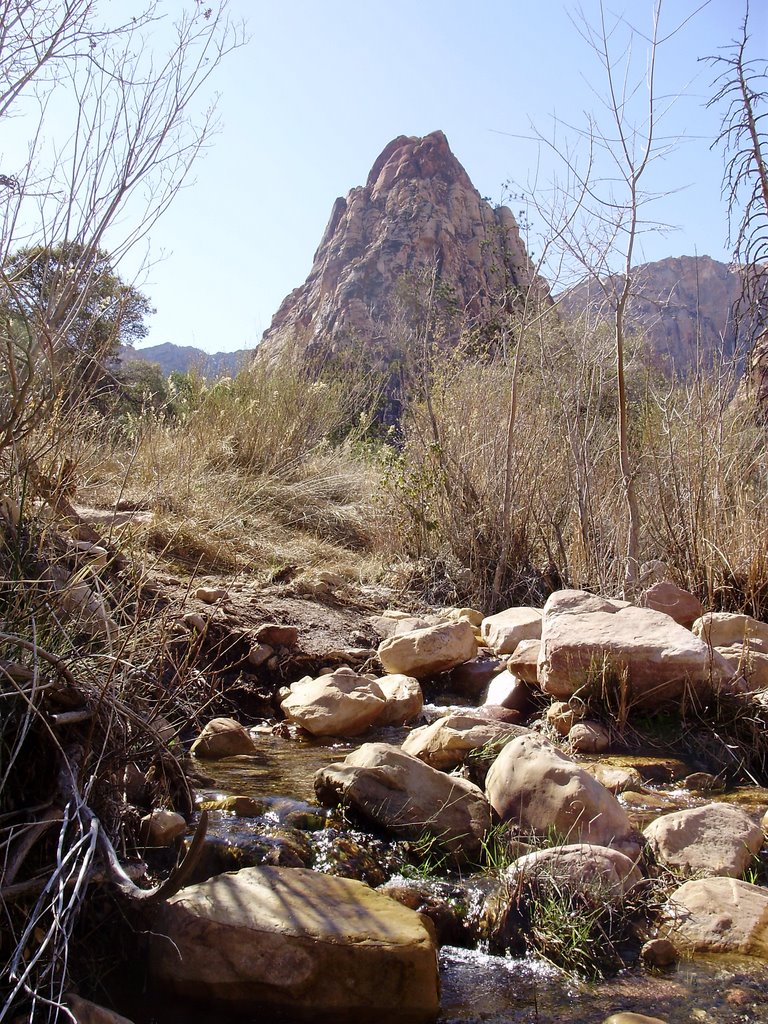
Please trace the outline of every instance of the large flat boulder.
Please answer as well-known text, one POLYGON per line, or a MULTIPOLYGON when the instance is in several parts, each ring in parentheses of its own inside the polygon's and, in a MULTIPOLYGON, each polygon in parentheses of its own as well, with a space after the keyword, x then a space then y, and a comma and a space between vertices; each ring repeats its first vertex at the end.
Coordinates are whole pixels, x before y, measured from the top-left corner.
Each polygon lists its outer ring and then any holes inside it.
POLYGON ((567 699, 577 691, 593 691, 594 696, 606 695, 631 707, 653 707, 670 702, 679 702, 686 693, 706 694, 726 686, 734 672, 724 659, 706 643, 662 612, 636 607, 575 590, 562 590, 551 595, 544 607, 541 650, 538 665, 538 681, 543 691, 559 699, 567 699), (619 687, 625 687, 623 695, 618 694, 619 687))
POLYGON ((762 846, 764 839, 762 829, 741 808, 718 802, 663 815, 650 823, 643 833, 658 860, 665 866, 686 874, 738 877, 742 875, 762 846))
POLYGON ((203 1002, 225 1014, 247 1009, 249 1016, 272 1009, 302 1016, 366 1016, 390 1012, 409 1021, 433 1021, 439 1006, 436 950, 433 934, 419 915, 362 883, 300 868, 258 867, 228 873, 184 889, 158 908, 151 935, 150 970, 163 988, 187 999, 203 1002))
POLYGON ((400 673, 422 679, 447 671, 475 657, 477 653, 477 643, 472 625, 466 619, 453 623, 447 623, 414 630, 385 639, 378 648, 379 658, 386 673, 400 673))
POLYGON ((481 839, 490 827, 490 808, 481 790, 468 781, 446 775, 397 747, 381 743, 367 743, 347 756, 343 762, 332 764, 318 771, 315 776, 315 789, 321 804, 334 806, 342 802, 366 820, 396 835, 411 839, 433 838, 438 846, 457 861, 476 859, 480 853, 481 839))
POLYGON ((507 742, 529 731, 523 727, 468 714, 450 714, 411 732, 402 745, 402 750, 441 771, 449 771, 461 764, 471 752, 486 747, 498 751, 507 742))
POLYGON ((667 935, 679 948, 692 952, 742 954, 768 959, 768 891, 763 887, 728 877, 714 877, 688 881, 673 893, 669 901, 667 935))
POLYGON ((563 843, 586 843, 613 847, 633 858, 639 849, 629 818, 617 799, 589 773, 541 736, 531 733, 509 742, 502 750, 489 770, 486 780, 486 795, 498 819, 503 822, 512 822, 522 830, 563 843))
POLYGON ((522 606, 510 608, 483 619, 481 626, 481 636, 486 645, 498 654, 512 654, 522 640, 537 640, 541 637, 542 614, 540 609, 522 606))

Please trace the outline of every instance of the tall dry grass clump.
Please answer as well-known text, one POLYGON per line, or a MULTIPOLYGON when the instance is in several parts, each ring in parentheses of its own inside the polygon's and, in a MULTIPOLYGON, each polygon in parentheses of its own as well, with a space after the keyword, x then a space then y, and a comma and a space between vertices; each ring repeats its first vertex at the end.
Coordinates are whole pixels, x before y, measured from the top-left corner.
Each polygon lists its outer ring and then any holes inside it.
MULTIPOLYGON (((622 590, 628 528, 616 451, 616 382, 611 340, 601 327, 582 320, 567 322, 553 315, 521 333, 521 367, 517 381, 517 413, 510 433, 507 416, 514 361, 506 352, 468 359, 466 352, 435 350, 430 356, 427 390, 416 389, 403 414, 401 449, 390 452, 385 483, 401 551, 433 566, 433 592, 490 610, 521 602, 541 603, 552 589, 565 585, 614 594, 622 590), (500 589, 493 587, 500 552, 506 543, 509 552, 500 589), (513 498, 504 516, 505 489, 513 498)), ((735 375, 701 370, 689 381, 671 381, 644 360, 641 338, 635 337, 626 372, 632 469, 640 507, 640 562, 662 559, 676 582, 698 594, 709 607, 744 610, 761 617, 768 611, 768 499, 764 485, 766 468, 765 434, 748 407, 734 404, 735 375)))

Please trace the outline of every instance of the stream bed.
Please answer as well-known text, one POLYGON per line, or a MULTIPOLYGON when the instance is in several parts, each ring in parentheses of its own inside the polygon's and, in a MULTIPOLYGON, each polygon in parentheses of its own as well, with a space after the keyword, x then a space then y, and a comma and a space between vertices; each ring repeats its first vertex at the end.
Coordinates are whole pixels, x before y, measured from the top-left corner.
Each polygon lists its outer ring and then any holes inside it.
MULTIPOLYGON (((564 1021, 570 1024, 598 1024, 613 1012, 630 1011, 659 1017, 670 1024, 737 1024, 768 1021, 768 964, 752 958, 684 958, 674 969, 653 974, 634 966, 612 978, 590 983, 574 978, 537 957, 494 956, 480 949, 447 944, 440 951, 441 1001, 440 1024, 533 1024, 564 1021)), ((344 758, 360 742, 346 741, 327 743, 289 739, 273 735, 266 727, 257 733, 258 756, 197 763, 196 768, 213 781, 199 790, 199 799, 209 801, 232 795, 250 798, 264 807, 259 826, 304 828, 309 839, 322 846, 323 830, 327 831, 327 846, 336 846, 345 824, 327 820, 329 813, 314 802, 313 775, 319 768, 344 758)), ((632 814, 640 826, 659 814, 658 801, 673 807, 693 806, 713 799, 712 795, 693 794, 673 783, 653 787, 646 800, 651 806, 644 809, 642 797, 635 796, 632 814)), ((211 811, 209 831, 213 841, 235 846, 248 845, 256 829, 255 819, 224 811, 211 811)), ((378 838, 365 848, 387 878, 404 859, 398 843, 378 838)), ((746 789, 716 796, 757 811, 768 804, 768 792, 746 789)), ((391 727, 366 736, 366 740, 399 744, 408 730, 391 727)), ((182 1024, 167 1007, 154 1018, 162 1024, 182 1024)), ((349 827, 341 839, 362 838, 349 827)), ((186 1013, 185 1024, 193 1024, 186 1013)), ((364 879, 375 885, 378 879, 364 879)))

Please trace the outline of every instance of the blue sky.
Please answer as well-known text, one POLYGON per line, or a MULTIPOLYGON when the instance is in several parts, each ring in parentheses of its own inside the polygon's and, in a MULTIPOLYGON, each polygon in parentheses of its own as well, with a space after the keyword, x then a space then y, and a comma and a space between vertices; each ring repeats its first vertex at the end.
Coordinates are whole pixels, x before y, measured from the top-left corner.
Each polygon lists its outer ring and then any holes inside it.
MULTIPOLYGON (((231 0, 232 15, 246 20, 251 41, 228 58, 216 78, 222 127, 187 187, 150 235, 152 264, 139 282, 156 307, 147 344, 173 342, 214 351, 255 345, 285 295, 304 281, 335 198, 365 181, 370 165, 391 138, 442 129, 481 194, 499 203, 510 179, 524 186, 537 173, 542 190, 552 170, 546 153, 529 140, 533 129, 551 138, 554 120, 583 126, 587 112, 599 110, 605 80, 599 62, 573 26, 574 4, 553 0, 390 0, 385 4, 354 0, 231 0)), ((715 71, 696 59, 716 52, 739 34, 742 0, 710 0, 658 52, 657 95, 675 98, 659 130, 678 144, 654 166, 651 188, 673 193, 650 210, 654 218, 678 226, 677 232, 644 234, 638 262, 693 253, 728 260, 725 208, 720 196, 722 155, 709 149, 720 115, 704 108, 715 71)), ((651 26, 649 0, 606 0, 606 10, 646 30, 651 26)), ((702 5, 696 0, 667 0, 662 9, 662 34, 672 30, 702 5)), ((768 40, 768 3, 752 1, 751 34, 764 54, 768 40)), ((588 22, 597 23, 598 0, 583 0, 581 7, 588 22)), ((641 75, 646 53, 637 48, 632 73, 641 75)), ((127 0, 111 0, 116 8, 127 9, 127 0)), ((533 233, 543 226, 532 216, 533 233)))

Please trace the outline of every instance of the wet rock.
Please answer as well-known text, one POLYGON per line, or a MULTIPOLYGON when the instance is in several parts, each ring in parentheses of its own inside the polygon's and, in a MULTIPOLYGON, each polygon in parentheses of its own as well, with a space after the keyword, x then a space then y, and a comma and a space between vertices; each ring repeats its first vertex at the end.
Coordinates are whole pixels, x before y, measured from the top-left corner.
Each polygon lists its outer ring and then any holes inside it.
POLYGON ((541 648, 541 642, 539 637, 538 639, 521 640, 514 652, 507 661, 507 666, 510 672, 529 685, 536 686, 538 682, 538 660, 541 648))
POLYGON ((644 943, 641 949, 640 954, 642 961, 649 966, 664 969, 675 965, 679 959, 679 954, 675 946, 669 939, 661 938, 654 938, 644 943))
POLYGON ((550 596, 543 611, 542 644, 538 668, 538 679, 543 690, 556 698, 566 699, 582 688, 592 688, 593 696, 639 707, 654 708, 667 702, 677 703, 689 692, 703 696, 726 686, 733 676, 732 669, 710 646, 663 613, 602 598, 581 591, 563 590, 550 596))
POLYGON ((159 907, 153 926, 150 951, 150 971, 164 988, 182 997, 235 1011, 271 1007, 285 1011, 368 1015, 388 1011, 418 1020, 433 1021, 439 1007, 436 945, 432 934, 419 915, 361 883, 298 868, 250 868, 188 887, 159 907))
POLYGON ((584 765, 585 770, 595 777, 599 783, 614 794, 623 793, 629 790, 639 790, 643 788, 643 782, 639 772, 633 768, 626 768, 598 762, 591 764, 584 765))
POLYGON ((222 811, 228 813, 234 814, 240 817, 261 817, 265 812, 267 806, 264 801, 245 796, 232 795, 216 799, 203 801, 200 806, 202 810, 222 811))
POLYGON ((603 1021, 603 1024, 667 1024, 664 1020, 659 1018, 633 1012, 619 1012, 611 1015, 603 1021))
POLYGON ((140 826, 140 837, 148 846, 163 847, 172 845, 175 840, 186 832, 187 825, 185 819, 178 813, 163 809, 156 809, 141 819, 140 826))
POLYGON ((381 892, 429 920, 435 931, 438 945, 462 945, 467 941, 468 933, 466 918, 468 909, 466 898, 457 898, 453 889, 444 883, 400 879, 388 883, 380 888, 381 892))
POLYGON ((463 762, 470 753, 484 747, 492 748, 492 756, 496 755, 506 742, 529 731, 522 727, 496 722, 469 713, 465 714, 450 714, 426 726, 413 730, 402 744, 403 751, 442 771, 449 771, 463 762))
POLYGON ((659 862, 685 874, 698 874, 737 877, 744 872, 762 846, 764 839, 762 831, 742 809, 722 803, 710 803, 699 807, 673 812, 656 819, 644 831, 644 835, 659 862))
POLYGON ((477 655, 477 644, 472 626, 466 620, 416 630, 389 638, 379 646, 378 652, 382 665, 387 673, 400 673, 422 679, 447 671, 477 655))
POLYGON ((626 813, 616 798, 591 775, 542 737, 531 733, 511 741, 505 746, 490 769, 486 781, 486 795, 499 820, 512 822, 523 830, 528 829, 540 836, 556 835, 569 844, 579 842, 613 847, 633 857, 638 852, 639 844, 632 834, 632 827, 626 813))
POLYGON ((690 790, 702 792, 722 792, 725 788, 725 783, 723 779, 706 772, 696 772, 686 776, 683 780, 683 785, 690 790))
POLYGON ((571 749, 576 753, 587 754, 597 754, 604 753, 610 748, 610 736, 608 730, 600 723, 582 721, 572 726, 567 735, 567 739, 571 749))
POLYGON ((390 874, 379 844, 367 837, 365 843, 346 832, 330 827, 324 831, 319 840, 320 850, 316 859, 315 866, 334 876, 355 879, 375 888, 384 884, 390 874))
POLYGON ((735 878, 714 877, 688 881, 674 892, 669 901, 667 935, 679 948, 690 952, 744 954, 768 959, 768 890, 735 878))
POLYGON ((73 993, 69 993, 65 997, 64 1002, 74 1018, 75 1024, 133 1024, 129 1019, 73 993))
POLYGON ((201 759, 216 760, 243 754, 252 754, 256 752, 256 747, 251 737, 244 727, 231 718, 220 717, 211 720, 204 728, 191 747, 191 753, 201 759))
POLYGON ((702 615, 702 606, 700 600, 694 595, 671 582, 666 580, 657 582, 644 591, 638 603, 642 607, 665 613, 678 623, 688 629, 692 627, 694 622, 702 615))
POLYGON ((315 790, 321 803, 330 806, 342 803, 373 824, 405 838, 418 840, 430 836, 437 847, 458 861, 475 859, 479 856, 482 838, 490 826, 490 810, 481 790, 470 782, 446 775, 396 747, 380 743, 367 743, 347 756, 344 761, 319 770, 315 776, 315 790))
POLYGON ((483 619, 481 627, 481 636, 488 647, 498 654, 513 654, 521 640, 538 640, 541 636, 542 610, 529 607, 513 607, 483 619))
POLYGON ((474 700, 480 697, 492 681, 504 668, 503 659, 480 655, 458 666, 451 670, 449 687, 452 692, 474 700))

